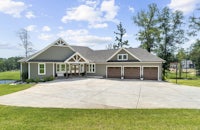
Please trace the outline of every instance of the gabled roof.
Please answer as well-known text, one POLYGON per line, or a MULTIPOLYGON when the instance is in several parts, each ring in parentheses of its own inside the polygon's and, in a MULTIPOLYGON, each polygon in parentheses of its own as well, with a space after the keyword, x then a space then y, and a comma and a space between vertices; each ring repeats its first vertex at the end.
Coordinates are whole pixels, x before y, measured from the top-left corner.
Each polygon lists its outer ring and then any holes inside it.
MULTIPOLYGON (((88 47, 82 46, 71 46, 66 43, 62 38, 60 38, 42 50, 26 58, 19 60, 19 62, 27 62, 32 60, 30 59, 32 59, 40 54, 52 46, 54 46, 56 43, 56 46, 63 46, 68 47, 75 52, 71 55, 74 55, 76 53, 80 55, 83 58, 89 62, 100 63, 105 63, 107 62, 114 56, 122 50, 124 50, 129 54, 139 61, 142 62, 165 62, 164 60, 150 53, 144 49, 140 48, 123 48, 119 49, 103 50, 93 50, 88 47), (58 42, 59 41, 61 42, 58 42)), ((65 61, 70 58, 68 57, 65 61)))
POLYGON ((123 48, 121 48, 117 50, 113 55, 109 57, 106 61, 109 61, 111 59, 121 51, 124 50, 126 52, 139 61, 141 61, 139 58, 132 53, 130 53, 127 49, 123 48))

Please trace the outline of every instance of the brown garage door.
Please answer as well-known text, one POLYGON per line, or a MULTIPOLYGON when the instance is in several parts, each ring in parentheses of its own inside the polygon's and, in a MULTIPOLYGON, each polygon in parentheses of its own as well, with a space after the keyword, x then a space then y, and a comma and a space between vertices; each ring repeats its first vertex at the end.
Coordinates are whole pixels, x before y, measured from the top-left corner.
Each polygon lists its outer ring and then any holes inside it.
POLYGON ((108 67, 107 70, 107 77, 110 78, 120 78, 121 76, 121 67, 108 67))
POLYGON ((145 67, 144 66, 143 71, 144 80, 158 80, 158 67, 145 67))
POLYGON ((140 79, 140 67, 124 67, 124 78, 127 79, 140 79))

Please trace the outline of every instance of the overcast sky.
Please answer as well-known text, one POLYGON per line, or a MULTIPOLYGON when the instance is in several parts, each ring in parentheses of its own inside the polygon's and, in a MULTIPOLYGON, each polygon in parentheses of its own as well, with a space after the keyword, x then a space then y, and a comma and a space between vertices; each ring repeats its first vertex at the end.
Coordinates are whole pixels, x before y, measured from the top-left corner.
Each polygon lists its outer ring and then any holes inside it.
MULTIPOLYGON (((24 52, 23 48, 19 46, 20 41, 17 36, 17 32, 22 28, 26 28, 29 32, 30 37, 35 49, 39 51, 40 50, 60 37, 62 37, 68 44, 75 45, 82 45, 91 47, 93 49, 105 49, 106 45, 110 43, 114 43, 114 31, 116 31, 116 25, 121 21, 123 25, 127 32, 124 38, 128 40, 131 47, 139 47, 140 42, 136 40, 136 34, 138 29, 133 23, 132 17, 137 14, 138 11, 147 9, 147 5, 151 3, 156 3, 160 9, 167 6, 173 10, 180 10, 184 12, 184 16, 187 17, 193 14, 195 14, 195 10, 200 3, 200 0, 0 0, 0 57, 24 56, 24 52)), ((183 47, 188 47, 194 40, 190 39, 190 41, 183 47)), ((187 25, 188 21, 185 21, 187 25)))

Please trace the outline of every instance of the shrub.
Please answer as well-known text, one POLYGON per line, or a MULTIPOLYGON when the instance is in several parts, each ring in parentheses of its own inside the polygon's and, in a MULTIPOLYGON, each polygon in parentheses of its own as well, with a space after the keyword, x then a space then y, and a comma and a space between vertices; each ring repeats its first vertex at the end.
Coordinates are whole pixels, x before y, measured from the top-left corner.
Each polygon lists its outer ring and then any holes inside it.
POLYGON ((20 75, 22 76, 22 81, 26 81, 28 78, 28 72, 24 72, 20 75))
POLYGON ((40 78, 37 77, 34 81, 36 82, 34 83, 36 83, 40 82, 40 78))
POLYGON ((28 84, 34 80, 31 79, 26 79, 26 83, 28 84))

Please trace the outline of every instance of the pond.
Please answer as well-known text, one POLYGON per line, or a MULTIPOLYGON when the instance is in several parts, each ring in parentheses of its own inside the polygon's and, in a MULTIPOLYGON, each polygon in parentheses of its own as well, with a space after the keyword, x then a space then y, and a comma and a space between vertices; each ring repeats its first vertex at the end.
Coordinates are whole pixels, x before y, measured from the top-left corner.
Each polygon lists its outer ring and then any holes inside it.
POLYGON ((14 83, 16 81, 14 80, 0 80, 0 84, 7 84, 14 83))

